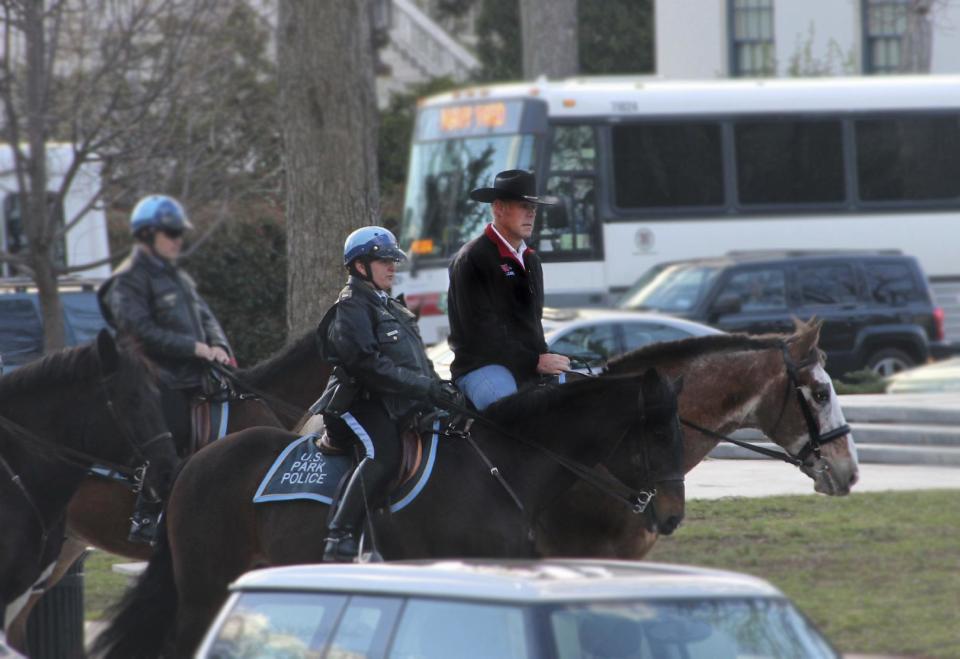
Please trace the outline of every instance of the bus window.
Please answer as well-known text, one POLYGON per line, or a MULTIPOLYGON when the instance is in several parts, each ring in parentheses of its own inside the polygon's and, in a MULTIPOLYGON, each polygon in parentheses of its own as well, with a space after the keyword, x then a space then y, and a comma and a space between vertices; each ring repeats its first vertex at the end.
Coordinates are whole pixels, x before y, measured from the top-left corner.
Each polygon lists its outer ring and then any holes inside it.
POLYGON ((472 189, 491 184, 497 172, 511 168, 533 169, 534 136, 506 135, 488 136, 452 139, 415 144, 412 151, 404 213, 404 222, 400 234, 401 246, 415 257, 448 257, 469 240, 479 235, 490 218, 488 205, 470 200, 469 193, 472 189))
POLYGON ((545 189, 547 195, 556 197, 559 201, 556 205, 544 208, 539 214, 539 232, 534 242, 538 250, 545 259, 550 260, 550 255, 575 252, 583 256, 600 255, 599 228, 596 214, 595 193, 596 141, 594 128, 588 125, 570 126, 560 125, 554 127, 551 143, 550 170, 545 189))
POLYGON ((651 208, 721 206, 724 202, 720 123, 686 123, 671 124, 619 125, 612 128, 614 169, 615 203, 620 208, 651 208))
POLYGON ((845 197, 845 185, 842 142, 842 128, 840 120, 829 121, 795 120, 791 121, 747 121, 735 123, 734 131, 736 156, 738 197, 741 204, 797 204, 842 202, 845 197))
POLYGON ((898 201, 953 200, 960 198, 960 125, 960 115, 900 118, 864 119, 854 122, 859 195, 862 201, 898 201))

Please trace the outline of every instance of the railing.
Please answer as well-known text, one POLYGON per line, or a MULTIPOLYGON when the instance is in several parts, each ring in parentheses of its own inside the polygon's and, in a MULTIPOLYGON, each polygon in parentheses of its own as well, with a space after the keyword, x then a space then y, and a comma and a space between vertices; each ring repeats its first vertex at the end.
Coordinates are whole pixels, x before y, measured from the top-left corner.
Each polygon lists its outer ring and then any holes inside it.
POLYGON ((426 78, 447 76, 457 80, 464 80, 470 71, 479 67, 477 58, 448 35, 446 31, 409 0, 393 0, 392 25, 390 32, 390 43, 397 51, 403 57, 426 78))

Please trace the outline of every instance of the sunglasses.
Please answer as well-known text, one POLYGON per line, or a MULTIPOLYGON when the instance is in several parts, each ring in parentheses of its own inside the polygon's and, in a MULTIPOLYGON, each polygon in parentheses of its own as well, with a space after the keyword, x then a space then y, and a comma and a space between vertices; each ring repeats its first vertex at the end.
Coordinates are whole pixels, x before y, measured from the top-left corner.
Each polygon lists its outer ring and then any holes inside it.
POLYGON ((167 237, 171 239, 175 239, 182 238, 184 234, 184 230, 170 229, 161 229, 161 232, 167 237))

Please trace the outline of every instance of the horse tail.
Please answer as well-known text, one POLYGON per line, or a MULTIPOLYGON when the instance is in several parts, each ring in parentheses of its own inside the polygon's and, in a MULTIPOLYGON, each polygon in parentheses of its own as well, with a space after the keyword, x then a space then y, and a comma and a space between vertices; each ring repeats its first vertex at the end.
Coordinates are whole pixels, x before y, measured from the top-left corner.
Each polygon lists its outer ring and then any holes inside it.
POLYGON ((90 650, 90 656, 106 659, 151 659, 167 656, 172 645, 176 621, 178 595, 174 578, 172 554, 163 515, 159 523, 157 544, 146 568, 133 587, 128 589, 120 601, 108 609, 109 625, 98 634, 90 650))

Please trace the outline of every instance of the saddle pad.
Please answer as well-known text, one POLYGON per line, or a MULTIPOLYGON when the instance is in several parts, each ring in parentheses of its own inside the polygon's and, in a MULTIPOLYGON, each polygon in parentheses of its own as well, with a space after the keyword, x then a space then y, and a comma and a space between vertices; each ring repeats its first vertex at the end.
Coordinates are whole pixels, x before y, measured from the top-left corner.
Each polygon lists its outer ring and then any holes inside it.
MULTIPOLYGON (((316 445, 317 434, 310 433, 296 439, 280 454, 260 484, 253 498, 253 503, 260 503, 295 500, 313 500, 328 504, 332 503, 337 493, 337 487, 344 475, 354 467, 352 457, 345 455, 326 455, 320 452, 316 445)), ((405 507, 416 498, 423 489, 431 476, 435 462, 439 433, 439 422, 436 422, 432 432, 424 435, 424 457, 415 473, 389 495, 389 511, 395 512, 405 507)))
POLYGON ((254 503, 303 499, 314 500, 329 504, 335 499, 337 487, 343 477, 352 467, 352 459, 347 456, 330 456, 322 454, 316 446, 317 435, 312 433, 300 437, 289 444, 277 458, 260 484, 253 499, 254 503))

